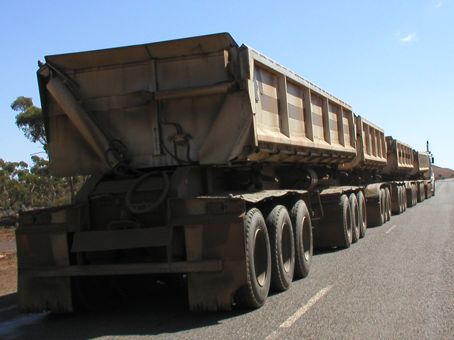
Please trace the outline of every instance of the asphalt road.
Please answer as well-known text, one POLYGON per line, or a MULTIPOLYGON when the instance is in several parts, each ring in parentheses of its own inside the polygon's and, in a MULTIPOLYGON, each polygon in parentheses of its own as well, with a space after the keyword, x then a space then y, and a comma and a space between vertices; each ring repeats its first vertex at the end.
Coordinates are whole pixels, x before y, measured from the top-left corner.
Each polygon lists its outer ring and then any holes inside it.
POLYGON ((391 221, 381 227, 368 229, 365 238, 347 250, 318 253, 314 258, 312 270, 308 278, 294 282, 289 291, 269 297, 265 306, 254 312, 211 313, 194 314, 188 313, 184 297, 164 294, 164 289, 149 301, 135 305, 131 303, 111 306, 95 311, 68 316, 58 316, 46 314, 20 315, 15 306, 16 295, 0 297, 0 338, 80 339, 103 337, 141 338, 152 337, 191 339, 222 338, 288 338, 328 339, 333 338, 366 339, 384 338, 389 339, 454 339, 454 181, 438 182, 436 196, 419 204, 402 215, 392 217, 391 221))

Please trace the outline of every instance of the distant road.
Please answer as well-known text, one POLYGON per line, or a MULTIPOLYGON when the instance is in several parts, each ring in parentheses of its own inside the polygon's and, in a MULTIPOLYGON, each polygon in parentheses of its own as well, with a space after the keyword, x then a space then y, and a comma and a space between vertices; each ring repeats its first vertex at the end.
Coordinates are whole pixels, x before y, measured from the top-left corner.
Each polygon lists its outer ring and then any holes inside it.
POLYGON ((21 315, 17 313, 14 295, 0 298, 0 338, 79 339, 103 337, 139 338, 148 337, 187 339, 234 339, 238 338, 279 339, 328 339, 332 338, 363 339, 452 339, 454 335, 454 181, 438 181, 436 189, 436 196, 419 204, 402 215, 394 217, 382 227, 368 229, 366 237, 347 250, 320 253, 315 256, 311 273, 307 279, 296 281, 288 292, 271 296, 263 308, 252 312, 237 311, 230 313, 192 314, 188 312, 183 298, 162 295, 140 307, 127 305, 82 314, 63 317, 45 314, 21 315))

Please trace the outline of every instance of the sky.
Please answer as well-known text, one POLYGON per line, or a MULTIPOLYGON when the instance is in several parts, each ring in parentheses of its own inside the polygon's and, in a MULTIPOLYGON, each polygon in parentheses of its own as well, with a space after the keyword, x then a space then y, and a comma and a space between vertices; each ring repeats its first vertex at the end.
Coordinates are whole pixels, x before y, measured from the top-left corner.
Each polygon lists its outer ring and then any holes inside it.
POLYGON ((1 86, 0 91, 0 159, 11 161, 29 161, 32 154, 42 152, 40 145, 28 142, 15 124, 15 113, 9 106, 19 96, 31 97, 37 106, 41 106, 36 79, 37 61, 48 55, 145 43, 222 32, 230 32, 238 44, 247 44, 350 104, 355 112, 384 129, 386 135, 391 135, 418 150, 425 150, 425 142, 429 139, 436 165, 454 168, 454 5, 452 0, 399 0, 315 1, 311 0, 287 1, 236 1, 172 1, 134 1, 98 0, 84 1, 17 0, 13 1, 0 1, 1 86))

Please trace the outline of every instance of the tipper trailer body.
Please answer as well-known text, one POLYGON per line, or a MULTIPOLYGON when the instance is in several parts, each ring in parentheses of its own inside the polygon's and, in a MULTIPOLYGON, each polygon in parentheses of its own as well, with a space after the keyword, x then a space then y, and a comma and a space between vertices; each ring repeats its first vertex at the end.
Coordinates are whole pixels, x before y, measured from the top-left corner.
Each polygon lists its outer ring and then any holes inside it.
POLYGON ((354 113, 349 105, 247 46, 238 46, 228 33, 97 51, 48 56, 37 73, 46 128, 51 174, 61 176, 89 175, 73 205, 21 212, 17 236, 19 306, 25 311, 71 312, 76 306, 78 281, 86 277, 153 274, 185 274, 191 310, 229 310, 234 302, 249 308, 261 307, 270 290, 285 291, 293 280, 308 275, 314 247, 347 247, 365 235, 367 225, 382 225, 394 213, 404 212, 406 206, 431 195, 430 163, 405 145, 385 136, 384 130, 354 113))

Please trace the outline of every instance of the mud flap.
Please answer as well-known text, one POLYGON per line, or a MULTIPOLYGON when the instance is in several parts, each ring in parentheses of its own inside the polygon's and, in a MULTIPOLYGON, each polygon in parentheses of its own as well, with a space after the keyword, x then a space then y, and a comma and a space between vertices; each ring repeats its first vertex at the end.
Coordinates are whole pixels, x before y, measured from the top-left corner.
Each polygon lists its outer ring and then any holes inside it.
POLYGON ((37 277, 25 275, 20 275, 18 279, 18 290, 19 310, 22 312, 36 312, 49 311, 57 313, 68 313, 74 311, 72 298, 71 283, 71 278, 67 277, 37 277))
POLYGON ((245 274, 241 270, 244 266, 244 261, 228 261, 224 263, 222 272, 218 273, 192 273, 188 274, 188 284, 189 306, 191 311, 230 311, 232 308, 233 299, 236 292, 245 282, 245 274))
POLYGON ((236 292, 246 281, 246 269, 244 256, 244 238, 243 223, 232 223, 230 224, 210 224, 186 226, 185 230, 187 257, 188 261, 215 259, 222 260, 222 269, 220 272, 204 273, 188 273, 188 287, 189 307, 191 311, 226 311, 231 310, 234 296, 236 292))

